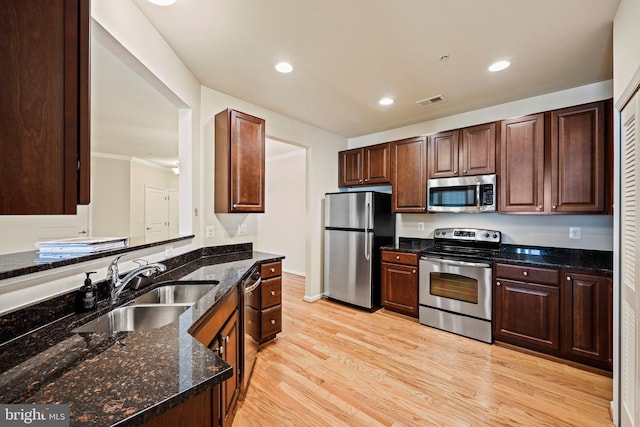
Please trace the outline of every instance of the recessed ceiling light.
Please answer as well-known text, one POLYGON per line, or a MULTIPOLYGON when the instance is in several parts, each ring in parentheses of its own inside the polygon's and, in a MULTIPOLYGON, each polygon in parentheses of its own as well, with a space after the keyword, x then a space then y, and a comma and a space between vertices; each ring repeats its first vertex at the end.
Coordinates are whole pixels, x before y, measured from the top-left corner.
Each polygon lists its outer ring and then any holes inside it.
POLYGON ((488 69, 489 71, 494 72, 500 71, 505 69, 509 67, 511 62, 504 60, 500 61, 498 61, 492 64, 488 69))
POLYGON ((394 103, 394 101, 393 99, 389 97, 384 97, 386 98, 382 98, 377 102, 381 105, 385 106, 390 105, 394 103))
POLYGON ((286 62, 281 62, 277 64, 276 64, 275 68, 278 72, 283 73, 289 73, 293 71, 293 66, 290 64, 286 62))
POLYGON ((147 0, 151 3, 161 6, 169 6, 175 3, 177 1, 175 0, 147 0))

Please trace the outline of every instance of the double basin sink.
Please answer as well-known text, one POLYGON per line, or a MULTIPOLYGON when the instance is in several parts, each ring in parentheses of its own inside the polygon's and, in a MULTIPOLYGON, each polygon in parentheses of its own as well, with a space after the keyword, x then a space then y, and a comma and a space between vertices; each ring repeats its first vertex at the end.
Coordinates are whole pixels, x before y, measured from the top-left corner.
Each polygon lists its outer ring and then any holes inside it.
POLYGON ((202 284, 170 284, 158 287, 140 296, 123 306, 116 308, 92 321, 73 330, 74 333, 108 332, 134 331, 155 329, 166 325, 174 321, 185 311, 201 298, 215 288, 219 282, 215 281, 202 284))

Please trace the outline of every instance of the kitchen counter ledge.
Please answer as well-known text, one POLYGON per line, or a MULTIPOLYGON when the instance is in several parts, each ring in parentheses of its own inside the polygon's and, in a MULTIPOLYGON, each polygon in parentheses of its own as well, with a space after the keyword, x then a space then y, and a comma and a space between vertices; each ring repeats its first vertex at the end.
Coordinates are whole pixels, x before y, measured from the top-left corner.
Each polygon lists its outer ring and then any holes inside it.
POLYGON ((209 282, 216 279, 221 283, 187 310, 175 321, 161 328, 146 331, 122 332, 115 335, 104 333, 76 334, 69 331, 95 317, 100 313, 70 315, 0 346, 3 359, 15 357, 21 362, 12 366, 5 362, 0 378, 0 403, 70 404, 71 426, 134 426, 139 425, 232 376, 232 368, 213 352, 190 335, 187 330, 202 316, 217 305, 230 292, 235 291, 244 273, 257 263, 281 260, 283 256, 251 251, 217 257, 204 256, 171 270, 143 289, 123 294, 125 302, 169 281, 209 282), (30 345, 30 341, 41 341, 41 337, 50 339, 50 344, 45 350, 30 345), (57 334, 59 339, 51 338, 57 334))

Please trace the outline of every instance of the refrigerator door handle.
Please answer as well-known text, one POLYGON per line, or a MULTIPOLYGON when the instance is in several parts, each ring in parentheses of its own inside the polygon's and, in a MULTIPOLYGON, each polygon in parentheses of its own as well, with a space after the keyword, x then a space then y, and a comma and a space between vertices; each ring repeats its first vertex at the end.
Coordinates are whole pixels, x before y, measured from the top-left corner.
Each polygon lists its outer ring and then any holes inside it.
POLYGON ((366 211, 365 216, 366 214, 365 223, 365 234, 364 245, 365 259, 369 262, 371 253, 370 255, 369 238, 369 233, 371 210, 371 206, 370 202, 367 202, 366 207, 366 211))

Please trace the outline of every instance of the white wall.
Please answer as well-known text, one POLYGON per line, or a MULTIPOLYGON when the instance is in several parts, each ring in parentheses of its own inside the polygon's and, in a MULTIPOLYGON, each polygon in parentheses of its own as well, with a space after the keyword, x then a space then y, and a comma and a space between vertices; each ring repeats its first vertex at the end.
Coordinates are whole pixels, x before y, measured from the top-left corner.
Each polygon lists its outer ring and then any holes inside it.
MULTIPOLYGON (((295 274, 304 276, 306 269, 306 258, 305 253, 306 235, 306 152, 303 148, 267 158, 266 164, 265 195, 267 205, 264 214, 258 216, 258 237, 255 249, 262 251, 281 254, 287 257, 283 261, 283 270, 295 274)), ((266 144, 283 144, 268 139, 266 144)))
POLYGON ((121 158, 105 157, 93 155, 91 159, 91 168, 92 172, 91 189, 92 227, 92 235, 106 237, 130 237, 130 231, 130 168, 129 161, 121 158))
MULTIPOLYGON (((431 238, 434 228, 461 226, 494 229, 504 232, 503 239, 505 243, 543 246, 607 250, 613 250, 613 216, 601 215, 542 215, 460 214, 407 214, 397 215, 396 236, 431 238), (582 240, 568 240, 568 226, 582 227, 582 240), (417 231, 417 222, 425 222, 425 231, 417 231)), ((612 98, 612 80, 598 83, 508 103, 374 134, 350 139, 349 146, 351 148, 469 126, 514 117, 605 99, 612 98)))
POLYGON ((322 297, 322 203, 325 193, 337 190, 338 167, 337 152, 348 147, 346 138, 303 123, 267 109, 260 107, 206 87, 202 87, 201 127, 202 139, 200 151, 193 157, 200 160, 199 166, 202 170, 202 183, 199 208, 202 213, 199 231, 204 236, 205 226, 215 226, 215 238, 204 239, 204 245, 215 245, 236 242, 252 242, 257 245, 257 214, 214 214, 214 169, 214 129, 213 116, 228 107, 265 119, 266 123, 266 136, 275 140, 292 143, 306 149, 307 156, 306 165, 307 186, 306 191, 306 224, 305 275, 306 279, 305 300, 311 301, 322 297), (248 235, 237 235, 237 224, 246 223, 248 227, 248 235))

